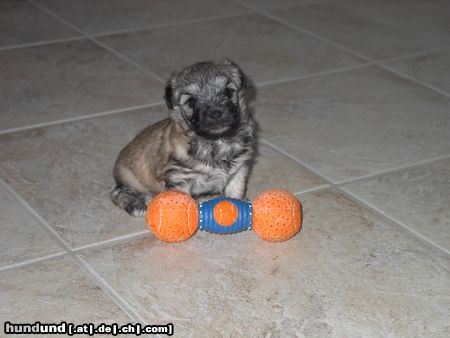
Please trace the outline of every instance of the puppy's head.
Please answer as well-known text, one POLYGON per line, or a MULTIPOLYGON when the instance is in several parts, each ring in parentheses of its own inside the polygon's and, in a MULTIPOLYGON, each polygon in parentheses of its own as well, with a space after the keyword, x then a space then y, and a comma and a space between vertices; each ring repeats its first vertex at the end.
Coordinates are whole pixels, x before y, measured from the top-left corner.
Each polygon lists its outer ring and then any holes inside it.
POLYGON ((243 90, 246 82, 242 70, 233 62, 226 60, 220 63, 210 62, 200 62, 186 68, 179 73, 174 73, 168 82, 165 91, 165 99, 170 112, 170 117, 178 121, 201 137, 215 139, 230 136, 247 120, 243 90))

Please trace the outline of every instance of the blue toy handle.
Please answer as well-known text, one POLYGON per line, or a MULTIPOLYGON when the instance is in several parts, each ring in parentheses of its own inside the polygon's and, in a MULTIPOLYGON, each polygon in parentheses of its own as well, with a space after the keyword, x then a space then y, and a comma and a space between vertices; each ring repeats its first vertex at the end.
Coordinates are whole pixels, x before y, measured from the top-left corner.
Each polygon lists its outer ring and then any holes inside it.
POLYGON ((250 201, 245 201, 232 198, 220 197, 208 201, 199 203, 199 226, 200 230, 206 230, 204 231, 220 234, 231 234, 251 229, 252 225, 252 205, 250 201), (238 214, 237 218, 233 224, 226 226, 217 223, 214 217, 214 209, 217 204, 223 201, 228 201, 234 204, 238 210, 238 214))

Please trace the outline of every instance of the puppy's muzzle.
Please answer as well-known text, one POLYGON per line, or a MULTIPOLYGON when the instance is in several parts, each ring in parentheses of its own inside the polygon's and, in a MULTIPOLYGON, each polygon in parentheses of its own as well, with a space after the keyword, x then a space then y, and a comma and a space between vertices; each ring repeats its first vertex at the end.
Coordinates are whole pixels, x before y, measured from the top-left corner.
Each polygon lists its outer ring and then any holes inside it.
POLYGON ((213 121, 221 119, 224 114, 223 113, 221 110, 213 110, 208 113, 208 119, 213 121))

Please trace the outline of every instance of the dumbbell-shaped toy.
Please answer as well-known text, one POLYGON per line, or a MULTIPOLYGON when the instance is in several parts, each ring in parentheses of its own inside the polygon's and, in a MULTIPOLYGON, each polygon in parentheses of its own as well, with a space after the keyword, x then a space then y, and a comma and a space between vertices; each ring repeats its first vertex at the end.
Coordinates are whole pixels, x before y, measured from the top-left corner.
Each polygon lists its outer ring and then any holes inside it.
POLYGON ((146 217, 147 224, 152 233, 161 240, 169 242, 181 242, 190 238, 198 229, 219 234, 230 234, 252 229, 264 240, 275 242, 287 240, 297 234, 302 224, 301 203, 287 190, 268 190, 257 196, 253 202, 229 198, 215 198, 205 202, 198 203, 189 195, 183 192, 175 191, 162 192, 149 202, 146 217))

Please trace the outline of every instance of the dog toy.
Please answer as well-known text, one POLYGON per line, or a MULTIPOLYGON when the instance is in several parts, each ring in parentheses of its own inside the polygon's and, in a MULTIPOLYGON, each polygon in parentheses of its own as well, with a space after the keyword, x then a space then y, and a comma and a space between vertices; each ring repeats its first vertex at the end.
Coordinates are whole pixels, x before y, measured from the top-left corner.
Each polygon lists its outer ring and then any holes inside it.
POLYGON ((230 234, 252 229, 264 240, 275 242, 288 240, 300 231, 302 220, 301 205, 294 195, 285 190, 269 190, 260 194, 253 202, 229 198, 215 198, 206 202, 201 202, 197 205, 194 199, 186 193, 177 191, 168 191, 161 193, 149 202, 146 216, 146 220, 149 228, 155 236, 164 241, 171 242, 181 242, 190 238, 199 228, 206 231, 219 234, 230 234))

